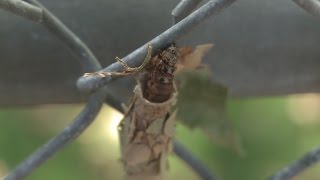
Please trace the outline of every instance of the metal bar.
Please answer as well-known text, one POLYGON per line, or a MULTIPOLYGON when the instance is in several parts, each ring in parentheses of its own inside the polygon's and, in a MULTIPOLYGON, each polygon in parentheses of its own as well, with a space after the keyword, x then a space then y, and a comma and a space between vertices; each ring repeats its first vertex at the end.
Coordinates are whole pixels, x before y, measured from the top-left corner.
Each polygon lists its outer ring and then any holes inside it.
POLYGON ((100 110, 102 105, 104 102, 105 92, 103 88, 90 97, 88 102, 85 107, 81 112, 67 127, 63 129, 63 131, 54 137, 32 154, 5 177, 5 180, 20 180, 28 175, 43 163, 50 158, 57 152, 63 148, 63 147, 77 138, 94 120, 96 116, 100 110))
POLYGON ((175 24, 180 21, 192 12, 198 5, 202 0, 183 0, 173 9, 171 14, 173 19, 174 24, 175 24))
MULTIPOLYGON (((107 90, 104 88, 90 96, 89 100, 85 107, 77 117, 60 133, 54 137, 41 147, 24 161, 19 165, 5 177, 5 180, 18 180, 24 178, 61 149, 66 145, 71 142, 79 136, 94 120, 96 116, 100 110, 106 98, 107 90)), ((42 5, 38 1, 34 0, 30 0, 31 3, 41 8, 44 13, 43 24, 64 43, 68 46, 71 51, 77 56, 83 67, 89 70, 97 70, 101 68, 99 63, 93 54, 87 46, 70 30, 59 20, 52 14, 42 5)))
MULTIPOLYGON (((132 67, 140 65, 146 54, 146 49, 147 45, 151 45, 155 51, 158 49, 162 49, 166 47, 185 34, 198 24, 212 15, 218 14, 221 10, 235 2, 237 0, 210 0, 210 1, 181 21, 164 32, 131 53, 122 59, 126 62, 126 63, 132 67)), ((77 83, 78 89, 84 92, 90 92, 102 87, 109 82, 120 77, 113 77, 107 76, 109 77, 89 76, 84 77, 80 77, 77 83)), ((112 64, 101 71, 109 72, 122 71, 123 67, 118 62, 112 64)))
POLYGON ((301 157, 301 158, 294 162, 290 165, 284 168, 269 178, 271 180, 288 180, 310 167, 316 163, 318 163, 320 160, 320 146, 319 146, 315 148, 301 157))
POLYGON ((42 22, 43 16, 43 10, 40 8, 32 5, 28 3, 21 0, 0 0, 0 8, 1 8, 19 16, 21 16, 27 19, 37 22, 42 22))
POLYGON ((317 0, 293 0, 296 4, 302 8, 307 12, 317 17, 320 17, 320 2, 317 0))
POLYGON ((175 154, 184 161, 204 180, 215 180, 217 179, 205 165, 195 157, 192 153, 188 151, 186 147, 183 146, 180 142, 176 141, 174 141, 173 149, 175 154))
POLYGON ((27 0, 27 2, 37 6, 43 10, 43 19, 42 24, 52 33, 66 45, 70 50, 77 58, 85 69, 85 71, 95 71, 101 69, 101 66, 99 62, 92 52, 81 39, 77 36, 65 25, 40 3, 36 0, 27 0))
MULTIPOLYGON (((188 165, 192 168, 193 171, 199 175, 202 179, 207 180, 213 180, 217 179, 207 167, 206 165, 202 163, 199 159, 195 157, 195 155, 188 150, 185 146, 175 139, 173 143, 173 149, 174 153, 188 165)), ((173 21, 173 25, 177 23, 182 19, 189 15, 196 7, 201 1, 202 0, 182 0, 174 9, 172 12, 173 21)))

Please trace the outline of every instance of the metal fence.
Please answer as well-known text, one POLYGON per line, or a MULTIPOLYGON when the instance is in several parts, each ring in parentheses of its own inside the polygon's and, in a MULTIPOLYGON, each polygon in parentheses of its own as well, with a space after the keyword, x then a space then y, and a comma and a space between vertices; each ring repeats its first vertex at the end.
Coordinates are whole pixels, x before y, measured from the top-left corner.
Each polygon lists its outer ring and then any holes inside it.
MULTIPOLYGON (((78 89, 83 92, 92 93, 82 111, 73 121, 58 134, 37 150, 7 175, 4 179, 9 180, 15 180, 24 178, 66 145, 74 140, 93 122, 101 107, 105 102, 122 112, 120 104, 108 90, 104 85, 117 78, 112 76, 104 78, 95 76, 89 77, 80 77, 77 83, 78 89)), ((86 72, 102 71, 106 72, 115 71, 122 71, 122 66, 118 63, 114 63, 103 69, 97 59, 91 51, 79 38, 48 10, 36 0, 28 0, 24 1, 18 0, 0 0, 0 8, 4 9, 28 19, 42 24, 47 30, 51 32, 65 44, 73 53, 81 63, 86 72)), ((154 50, 162 49, 171 44, 189 31, 195 26, 211 16, 218 14, 222 10, 237 0, 210 0, 195 11, 194 10, 202 0, 182 0, 172 12, 174 25, 145 44, 151 44, 154 50)), ((289 179, 320 160, 320 146, 306 154, 300 159, 269 178, 274 180, 283 179, 289 179)), ((206 167, 185 148, 179 142, 174 141, 174 152, 187 163, 204 179, 218 179, 206 167)), ((146 45, 142 46, 122 59, 131 66, 136 66, 141 63, 146 52, 146 45)), ((316 16, 320 16, 320 3, 316 0, 292 0, 297 4, 310 13, 316 16)))

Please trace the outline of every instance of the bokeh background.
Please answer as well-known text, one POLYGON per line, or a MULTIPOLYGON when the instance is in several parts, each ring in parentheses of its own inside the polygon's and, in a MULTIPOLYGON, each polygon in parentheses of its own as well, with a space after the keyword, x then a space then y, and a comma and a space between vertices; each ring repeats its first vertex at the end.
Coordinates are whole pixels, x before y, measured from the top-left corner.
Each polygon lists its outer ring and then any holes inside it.
MULTIPOLYGON (((213 173, 223 180, 256 180, 265 178, 296 159, 319 144, 320 130, 320 95, 314 94, 306 94, 279 97, 238 99, 228 99, 228 114, 235 129, 240 134, 245 154, 240 155, 232 150, 224 148, 212 142, 199 130, 190 130, 181 125, 177 125, 177 138, 211 169, 213 173)), ((123 174, 120 163, 119 146, 117 131, 117 126, 123 115, 108 106, 104 106, 101 113, 91 127, 73 143, 69 145, 37 170, 27 179, 32 180, 54 180, 58 179, 75 180, 84 180, 121 179, 123 174)), ((0 176, 3 176, 11 169, 51 137, 59 132, 81 110, 82 104, 77 105, 55 105, 37 106, 29 108, 9 108, 0 110, 0 176)), ((176 156, 172 154, 170 161, 169 179, 177 179, 196 180, 200 178, 189 167, 176 156)), ((297 176, 295 180, 315 180, 320 178, 320 166, 316 165, 297 176)))
MULTIPOLYGON (((320 92, 319 49, 319 19, 311 16, 290 0, 272 0, 266 1, 242 0, 237 2, 217 16, 210 18, 181 39, 178 44, 184 46, 194 46, 205 43, 214 43, 215 47, 205 58, 205 62, 209 64, 217 81, 227 86, 233 97, 246 97, 320 92)), ((80 112, 83 104, 76 104, 86 100, 76 88, 75 83, 78 77, 84 73, 78 62, 60 41, 39 24, 33 23, 4 11, 0 11, 0 173, 1 177, 49 139, 56 134, 80 112)), ((230 98, 227 103, 228 116, 234 128, 240 136, 244 152, 241 156, 232 150, 221 147, 211 141, 199 130, 190 130, 181 125, 177 125, 177 138, 211 169, 221 180, 256 180, 263 179, 285 166, 319 144, 320 131, 320 95, 314 94, 254 98, 230 98)), ((68 0, 40 0, 89 46, 104 66, 114 62, 114 56, 122 57, 172 26, 170 12, 180 0, 168 0, 156 1, 144 0, 127 2, 122 0, 68 0)), ((119 158, 119 146, 116 129, 122 115, 105 105, 102 112, 92 126, 74 142, 65 148, 33 173, 27 180, 82 180, 121 179, 122 173, 119 158)), ((170 158, 169 179, 198 179, 197 174, 173 154, 170 158)), ((109 85, 122 101, 126 101, 131 94, 135 81, 124 81, 109 85)), ((320 168, 318 164, 299 175, 295 180, 320 180, 320 168)))

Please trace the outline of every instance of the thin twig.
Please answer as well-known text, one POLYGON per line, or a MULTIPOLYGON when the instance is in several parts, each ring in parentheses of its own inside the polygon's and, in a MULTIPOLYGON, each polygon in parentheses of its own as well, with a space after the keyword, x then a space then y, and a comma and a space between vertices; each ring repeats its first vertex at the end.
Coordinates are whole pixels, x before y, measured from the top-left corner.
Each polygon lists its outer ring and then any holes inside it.
POLYGON ((290 179, 296 175, 300 173, 306 169, 310 167, 316 163, 320 161, 320 146, 318 146, 306 154, 298 160, 294 162, 290 165, 284 168, 278 172, 274 175, 269 178, 271 180, 286 180, 290 179))
MULTIPOLYGON (((132 67, 140 65, 146 53, 146 45, 149 44, 154 48, 154 52, 158 49, 162 49, 166 47, 171 44, 180 37, 185 34, 201 22, 206 19, 211 15, 217 14, 223 9, 231 4, 237 0, 210 0, 210 1, 194 12, 184 19, 161 34, 134 51, 122 59, 126 62, 126 63, 132 67)), ((85 77, 80 77, 77 83, 78 89, 85 92, 91 92, 103 86, 109 82, 120 77, 111 77, 113 76, 106 77, 89 76, 85 77)), ((101 71, 110 72, 114 72, 124 70, 120 63, 114 63, 101 71)))
POLYGON ((12 171, 10 173, 4 180, 20 180, 29 174, 44 162, 54 155, 57 151, 61 149, 67 144, 75 139, 92 123, 99 111, 104 101, 105 94, 104 89, 100 89, 102 90, 98 91, 90 97, 88 103, 82 111, 75 119, 71 124, 66 127, 63 131, 53 138, 47 143, 41 147, 24 161, 12 171))
POLYGON ((186 162, 186 164, 187 164, 204 180, 213 180, 217 179, 204 164, 195 157, 193 153, 189 152, 180 142, 176 141, 174 141, 173 149, 176 155, 186 162))
POLYGON ((0 0, 0 8, 1 8, 15 14, 19 16, 21 16, 33 21, 37 22, 41 22, 43 18, 43 13, 42 9, 25 2, 21 0, 0 0))
POLYGON ((43 10, 43 19, 42 24, 68 47, 71 51, 73 55, 75 55, 82 65, 83 68, 85 68, 85 71, 95 71, 101 69, 101 65, 99 63, 97 59, 92 52, 81 39, 77 36, 57 18, 48 10, 40 3, 36 0, 25 0, 28 2, 32 4, 37 6, 43 10))
POLYGON ((180 21, 192 12, 198 5, 202 0, 182 0, 173 10, 171 14, 173 19, 174 24, 175 24, 180 21))
POLYGON ((317 0, 293 0, 294 2, 306 11, 311 14, 317 17, 320 17, 320 2, 317 0))

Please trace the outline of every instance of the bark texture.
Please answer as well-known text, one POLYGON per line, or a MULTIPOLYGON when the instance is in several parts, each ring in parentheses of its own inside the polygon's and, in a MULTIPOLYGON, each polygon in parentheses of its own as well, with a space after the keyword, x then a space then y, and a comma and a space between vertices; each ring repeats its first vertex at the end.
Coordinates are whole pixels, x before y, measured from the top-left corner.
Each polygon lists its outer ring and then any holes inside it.
POLYGON ((134 88, 134 96, 131 103, 128 108, 124 118, 119 126, 119 130, 121 146, 122 160, 126 173, 125 180, 163 180, 165 176, 165 172, 167 169, 167 157, 172 150, 172 144, 175 128, 175 113, 171 113, 172 109, 176 102, 177 93, 175 91, 167 101, 160 103, 153 103, 144 98, 143 95, 140 83, 134 88))

